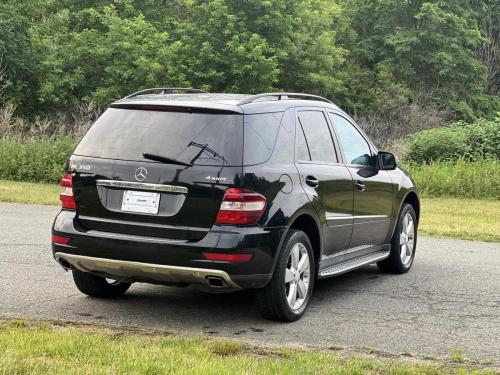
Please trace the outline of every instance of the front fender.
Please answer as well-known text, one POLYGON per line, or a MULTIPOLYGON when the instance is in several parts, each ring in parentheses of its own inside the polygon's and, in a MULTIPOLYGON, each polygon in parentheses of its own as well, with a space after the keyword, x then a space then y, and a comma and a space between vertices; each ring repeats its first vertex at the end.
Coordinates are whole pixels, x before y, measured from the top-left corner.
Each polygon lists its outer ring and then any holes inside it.
MULTIPOLYGON (((389 242, 394 233, 401 209, 408 196, 412 193, 414 193, 420 207, 419 193, 414 181, 410 174, 402 169, 398 168, 393 171, 389 171, 390 176, 392 181, 394 185, 394 201, 392 213, 391 218, 390 230, 388 236, 388 240, 389 242)), ((416 218, 419 220, 419 217, 416 218)))

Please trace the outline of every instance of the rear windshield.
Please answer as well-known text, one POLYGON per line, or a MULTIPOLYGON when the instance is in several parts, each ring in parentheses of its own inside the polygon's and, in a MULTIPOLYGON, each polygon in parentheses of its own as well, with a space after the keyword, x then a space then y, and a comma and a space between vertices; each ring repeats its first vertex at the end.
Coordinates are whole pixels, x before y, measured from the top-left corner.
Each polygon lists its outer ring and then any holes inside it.
POLYGON ((227 166, 242 166, 243 116, 238 114, 171 112, 110 108, 101 116, 84 137, 74 152, 75 155, 122 160, 147 161, 143 156, 144 153, 157 155, 196 165, 227 166))

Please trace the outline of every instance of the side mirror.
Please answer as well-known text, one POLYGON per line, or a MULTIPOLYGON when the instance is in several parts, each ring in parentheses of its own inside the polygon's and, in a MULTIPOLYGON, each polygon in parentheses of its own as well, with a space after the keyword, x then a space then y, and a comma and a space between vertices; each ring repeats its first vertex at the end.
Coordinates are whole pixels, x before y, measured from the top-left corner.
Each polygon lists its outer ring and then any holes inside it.
POLYGON ((393 154, 389 152, 379 152, 378 154, 379 168, 381 170, 395 170, 398 164, 398 160, 397 157, 393 154))

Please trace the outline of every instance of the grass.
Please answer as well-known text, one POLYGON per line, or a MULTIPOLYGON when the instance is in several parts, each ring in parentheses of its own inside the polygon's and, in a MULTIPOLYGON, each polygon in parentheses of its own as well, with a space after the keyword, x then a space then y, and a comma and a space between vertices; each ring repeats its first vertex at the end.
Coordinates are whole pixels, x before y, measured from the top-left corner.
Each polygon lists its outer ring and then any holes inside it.
POLYGON ((0 202, 25 203, 30 204, 59 205, 59 200, 58 195, 60 191, 59 186, 54 184, 47 184, 23 182, 14 181, 0 180, 0 202))
POLYGON ((465 350, 461 349, 455 349, 451 354, 450 359, 454 362, 461 363, 464 361, 465 357, 465 350))
POLYGON ((46 322, 28 323, 21 321, 0 322, 0 373, 9 374, 190 374, 258 374, 263 373, 310 374, 463 374, 471 372, 481 374, 493 374, 493 371, 474 369, 463 364, 423 363, 413 360, 400 360, 370 357, 365 355, 338 355, 324 351, 284 348, 264 348, 224 339, 210 340, 199 337, 176 337, 164 336, 158 333, 149 334, 98 328, 90 326, 56 326, 46 322))
POLYGON ((467 199, 451 198, 424 198, 421 199, 422 208, 421 211, 420 234, 424 235, 450 237, 462 239, 500 242, 500 200, 494 200, 467 199))
MULTIPOLYGON (((500 242, 500 200, 445 198, 422 197, 422 208, 420 234, 427 235, 449 237, 472 240, 478 240, 500 242)), ((59 205, 58 195, 60 190, 57 185, 19 182, 0 180, 0 202, 10 202, 51 205, 59 205)))
POLYGON ((441 197, 445 196, 461 198, 494 199, 500 199, 500 161, 496 160, 485 160, 473 162, 468 162, 461 160, 456 161, 444 162, 435 162, 431 164, 409 165, 405 167, 411 174, 414 179, 419 190, 423 196, 434 197, 441 197))

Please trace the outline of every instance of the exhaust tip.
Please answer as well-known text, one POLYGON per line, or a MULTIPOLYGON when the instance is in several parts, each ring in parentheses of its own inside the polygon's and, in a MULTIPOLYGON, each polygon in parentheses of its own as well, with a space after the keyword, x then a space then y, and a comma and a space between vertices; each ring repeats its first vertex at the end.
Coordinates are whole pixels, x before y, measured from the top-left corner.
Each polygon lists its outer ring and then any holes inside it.
POLYGON ((220 277, 216 276, 207 276, 207 281, 209 285, 210 286, 216 288, 222 288, 226 286, 225 280, 220 277))
POLYGON ((71 264, 67 261, 64 259, 60 258, 59 257, 58 262, 65 271, 67 271, 71 270, 71 264))

